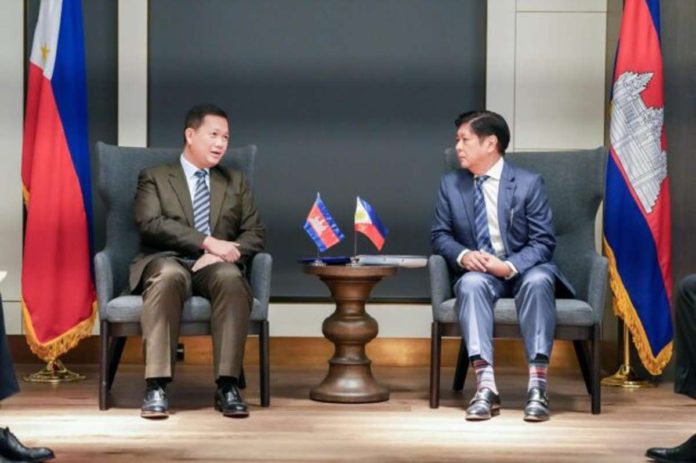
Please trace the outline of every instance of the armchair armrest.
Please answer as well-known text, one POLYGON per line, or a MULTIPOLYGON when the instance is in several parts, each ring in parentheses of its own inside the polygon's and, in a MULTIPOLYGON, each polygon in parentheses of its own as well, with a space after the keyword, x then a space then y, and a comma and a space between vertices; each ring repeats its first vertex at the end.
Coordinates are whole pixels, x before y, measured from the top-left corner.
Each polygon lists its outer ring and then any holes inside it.
POLYGON ((102 250, 95 255, 94 259, 95 283, 100 314, 102 316, 108 302, 114 298, 114 287, 113 268, 111 256, 107 250, 102 250))
POLYGON ((268 306, 270 295, 270 289, 272 265, 272 256, 267 253, 257 253, 252 260, 249 276, 249 282, 254 296, 264 307, 268 306))
POLYGON ((441 255, 431 255, 428 260, 428 267, 430 279, 431 301, 434 314, 437 307, 439 307, 444 301, 453 297, 452 290, 450 283, 449 269, 445 260, 441 255))
POLYGON ((608 286, 608 258, 593 253, 591 260, 590 278, 588 283, 587 298, 588 304, 593 308, 595 323, 601 323, 607 298, 608 286))

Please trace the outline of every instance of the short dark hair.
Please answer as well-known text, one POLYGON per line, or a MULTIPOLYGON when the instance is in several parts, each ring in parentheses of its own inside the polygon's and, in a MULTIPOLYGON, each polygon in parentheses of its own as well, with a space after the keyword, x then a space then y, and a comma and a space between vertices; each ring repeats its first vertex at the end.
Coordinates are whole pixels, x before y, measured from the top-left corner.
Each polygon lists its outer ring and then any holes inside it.
POLYGON ((480 138, 492 135, 496 136, 498 141, 497 148, 500 154, 504 154, 509 144, 510 138, 510 130, 504 118, 495 112, 483 110, 465 112, 459 115, 454 122, 458 130, 463 124, 469 124, 473 132, 480 138))
MULTIPOLYGON (((209 115, 218 116, 223 118, 229 122, 229 118, 224 110, 218 106, 213 104, 200 104, 194 106, 188 110, 185 119, 184 132, 188 128, 192 128, 196 131, 201 125, 205 117, 209 115)), ((186 142, 184 133, 184 144, 186 142)))

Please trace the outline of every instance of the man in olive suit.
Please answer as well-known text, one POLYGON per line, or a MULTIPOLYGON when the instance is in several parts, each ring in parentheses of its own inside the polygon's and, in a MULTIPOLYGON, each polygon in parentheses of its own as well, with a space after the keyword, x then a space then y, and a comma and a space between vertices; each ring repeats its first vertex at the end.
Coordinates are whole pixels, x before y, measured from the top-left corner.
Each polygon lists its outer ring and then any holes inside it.
POLYGON ((226 417, 245 417, 249 414, 238 388, 248 324, 253 301, 252 294, 244 275, 245 266, 254 254, 263 249, 264 231, 250 189, 241 172, 225 169, 218 165, 226 152, 230 134, 227 115, 221 108, 211 105, 199 105, 188 111, 184 128, 184 145, 180 159, 173 164, 144 169, 139 176, 134 205, 134 217, 141 237, 141 252, 133 261, 130 271, 131 290, 143 293, 143 308, 141 323, 146 361, 146 391, 141 413, 144 418, 166 418, 168 414, 166 387, 173 377, 177 342, 184 301, 193 294, 206 297, 211 303, 211 325, 215 375, 217 386, 214 405, 226 417))

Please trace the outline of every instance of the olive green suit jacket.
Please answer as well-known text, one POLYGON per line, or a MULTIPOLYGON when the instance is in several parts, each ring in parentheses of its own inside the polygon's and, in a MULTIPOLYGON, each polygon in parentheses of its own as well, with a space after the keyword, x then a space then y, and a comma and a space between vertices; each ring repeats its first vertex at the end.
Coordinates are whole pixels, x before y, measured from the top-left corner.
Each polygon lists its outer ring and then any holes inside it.
MULTIPOLYGON (((194 229, 192 200, 182 166, 178 163, 147 168, 140 172, 134 204, 134 218, 140 233, 141 251, 131 263, 129 281, 131 292, 138 287, 144 268, 155 258, 169 256, 186 260, 197 259, 203 253, 202 244, 206 235, 194 229)), ((210 217, 212 236, 219 239, 238 242, 240 246, 241 258, 237 263, 243 271, 250 258, 264 247, 264 230, 251 191, 242 173, 217 166, 210 170, 210 217)))

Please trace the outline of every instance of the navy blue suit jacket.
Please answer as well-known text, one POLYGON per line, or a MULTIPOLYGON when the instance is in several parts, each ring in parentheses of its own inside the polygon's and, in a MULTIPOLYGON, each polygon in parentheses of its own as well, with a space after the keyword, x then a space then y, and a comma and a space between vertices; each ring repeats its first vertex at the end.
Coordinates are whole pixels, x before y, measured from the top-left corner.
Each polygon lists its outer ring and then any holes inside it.
POLYGON ((0 400, 1 400, 15 393, 19 390, 15 374, 14 366, 7 343, 2 304, 2 300, 0 295, 0 400))
MULTIPOLYGON (((533 267, 543 265, 556 275, 559 284, 560 295, 573 295, 575 291, 570 283, 551 259, 556 243, 552 220, 552 212, 549 206, 544 184, 541 175, 516 166, 506 160, 501 175, 498 198, 498 219, 506 256, 504 260, 510 261, 521 274, 533 267)), ((474 203, 474 175, 465 169, 458 169, 444 175, 441 180, 431 232, 433 252, 444 257, 456 276, 464 272, 457 262, 457 258, 464 249, 478 250, 475 228, 474 203)))

